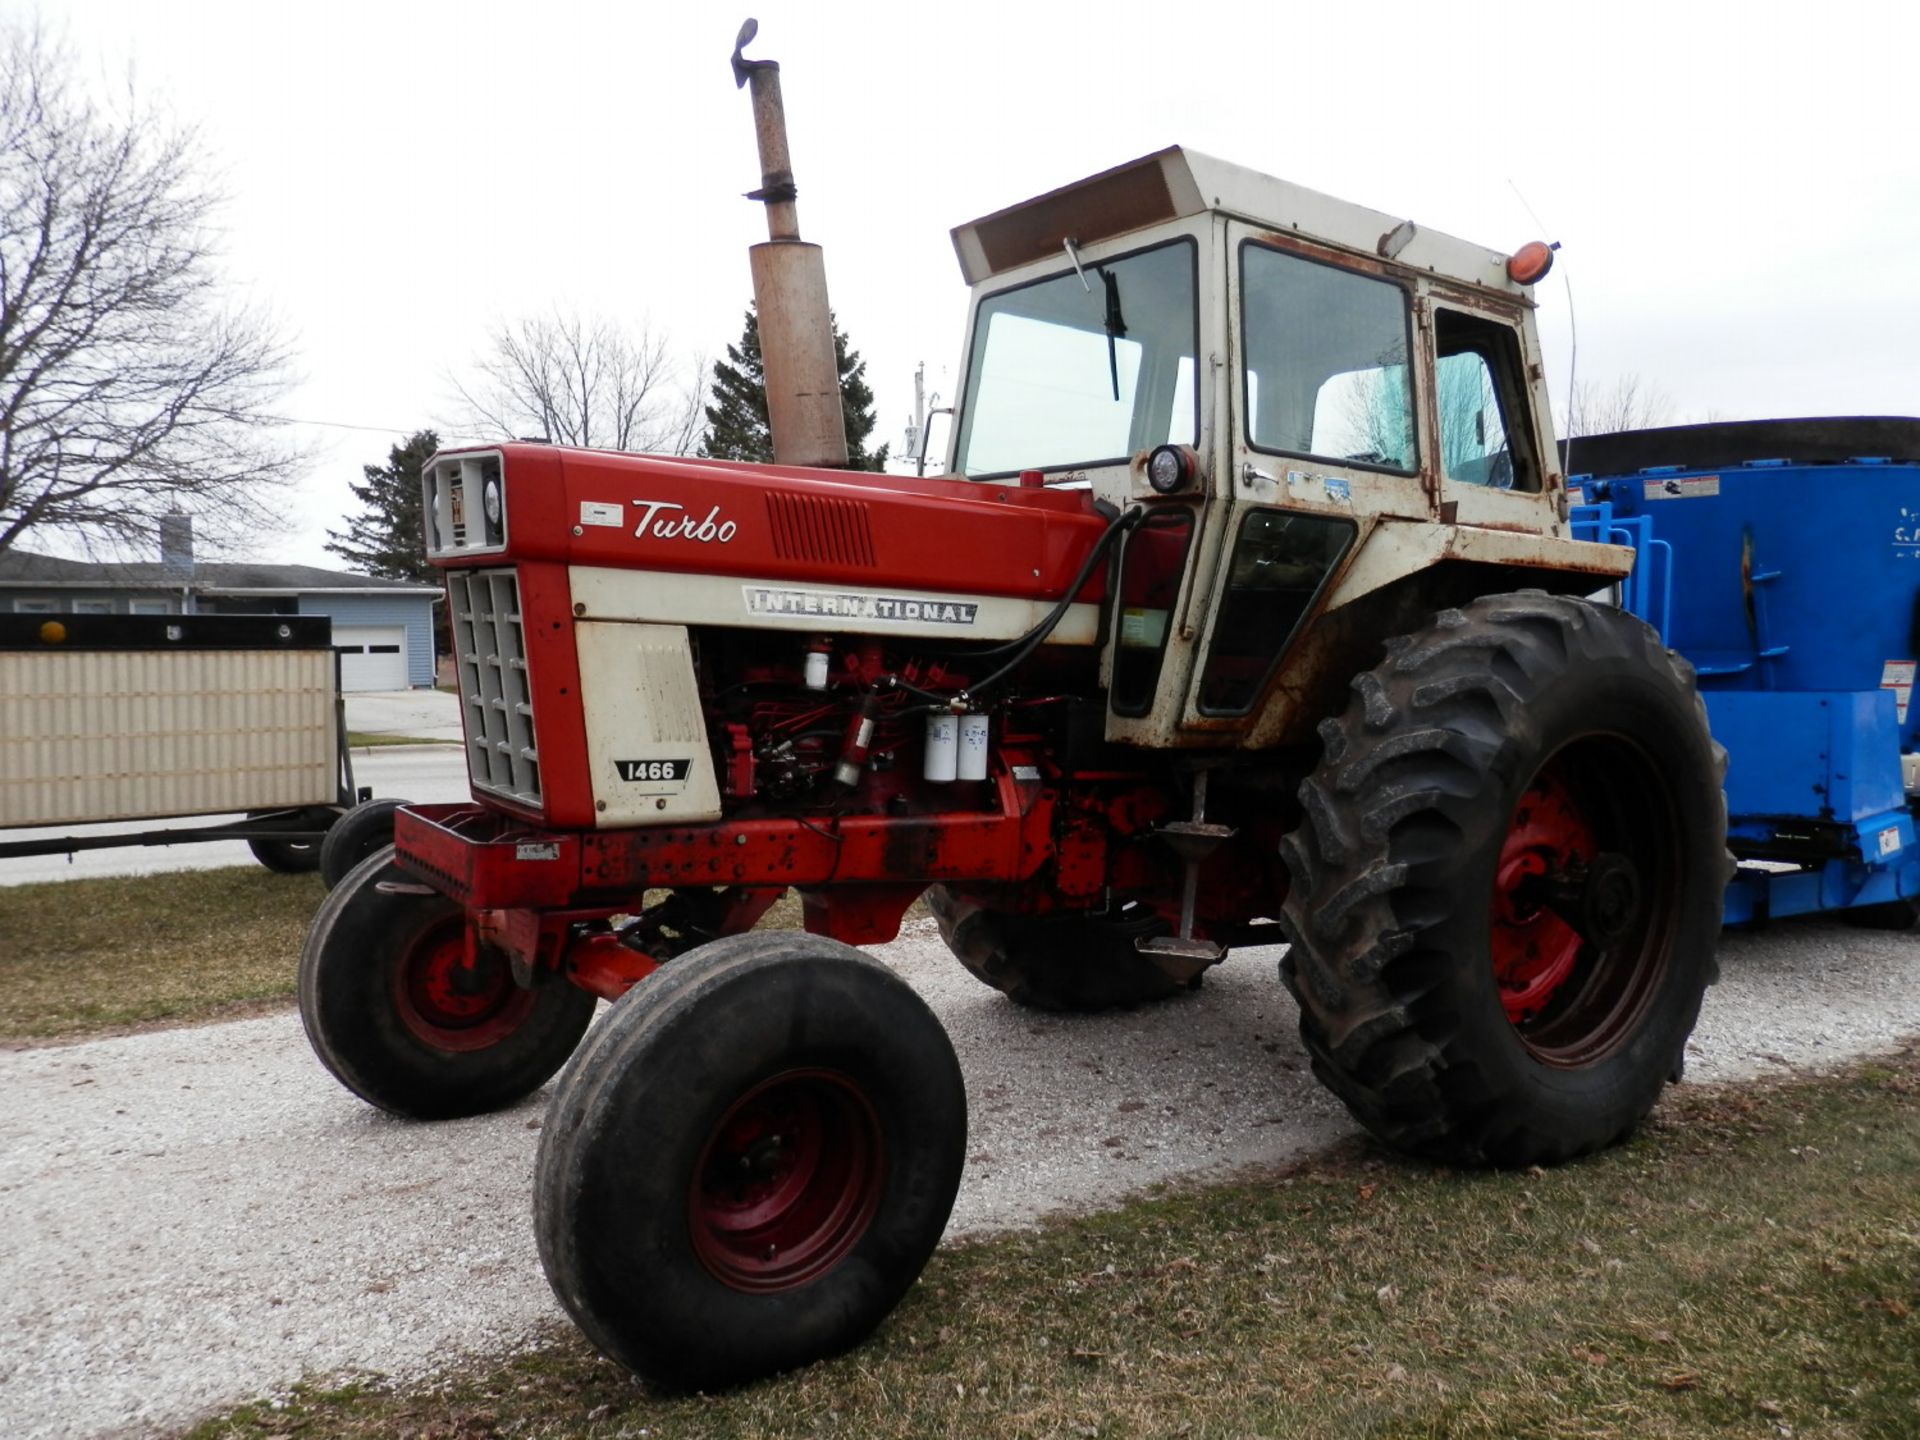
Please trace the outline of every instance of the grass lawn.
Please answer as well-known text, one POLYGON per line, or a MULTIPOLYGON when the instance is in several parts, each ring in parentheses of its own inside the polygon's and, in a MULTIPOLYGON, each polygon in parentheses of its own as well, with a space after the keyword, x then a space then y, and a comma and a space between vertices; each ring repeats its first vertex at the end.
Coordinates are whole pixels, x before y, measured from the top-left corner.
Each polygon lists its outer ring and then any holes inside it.
POLYGON ((1556 1172, 1466 1175, 1395 1159, 1357 1142, 1277 1176, 1156 1197, 1102 1215, 945 1250, 875 1340, 847 1356, 722 1397, 650 1396, 568 1330, 517 1359, 467 1364, 430 1387, 299 1388, 279 1409, 251 1405, 195 1428, 192 1440, 401 1436, 480 1440, 486 1437, 1087 1436, 1631 1437, 1914 1437, 1920 1421, 1920 1051, 1837 1078, 1674 1092, 1633 1144, 1556 1172))
POLYGON ((347 739, 350 748, 370 748, 392 746, 423 745, 454 743, 458 742, 439 741, 431 738, 389 734, 349 731, 347 739))
POLYGON ((93 878, 0 888, 0 1042, 74 1037, 162 1022, 196 1022, 247 1013, 265 1003, 290 1003, 301 940, 324 892, 318 875, 281 875, 256 866, 129 877, 93 878))
MULTIPOLYGON (((75 1038, 158 1024, 192 1023, 244 1015, 265 1007, 294 1003, 298 957, 307 926, 325 893, 317 875, 280 875, 256 865, 135 877, 111 877, 0 887, 0 1043, 75 1038)), ((800 900, 789 892, 761 921, 761 928, 800 929, 800 900)))

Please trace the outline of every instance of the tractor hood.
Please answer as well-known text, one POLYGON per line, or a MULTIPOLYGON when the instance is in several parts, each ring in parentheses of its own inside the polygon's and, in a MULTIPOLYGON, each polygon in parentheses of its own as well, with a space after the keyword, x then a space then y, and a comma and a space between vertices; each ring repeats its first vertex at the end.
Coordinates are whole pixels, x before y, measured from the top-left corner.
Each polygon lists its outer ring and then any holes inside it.
MULTIPOLYGON (((442 565, 528 561, 829 585, 1041 599, 1058 599, 1107 524, 1086 493, 866 473, 660 457, 521 443, 438 453, 424 471, 429 556, 442 565)), ((1098 576, 1080 598, 1099 599, 1098 576)))

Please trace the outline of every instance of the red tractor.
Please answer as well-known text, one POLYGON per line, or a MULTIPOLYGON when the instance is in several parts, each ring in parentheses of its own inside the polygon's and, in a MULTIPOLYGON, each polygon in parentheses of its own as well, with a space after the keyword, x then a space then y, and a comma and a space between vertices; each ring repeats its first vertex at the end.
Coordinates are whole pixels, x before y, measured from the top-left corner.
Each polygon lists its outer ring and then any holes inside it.
MULTIPOLYGON (((1176 147, 956 229, 973 312, 945 477, 921 479, 828 469, 839 397, 805 378, 826 332, 817 251, 798 242, 781 140, 764 187, 776 237, 755 254, 776 444, 812 463, 738 464, 513 445, 441 453, 425 474, 429 554, 447 576, 474 800, 400 811, 394 839, 332 892, 302 956, 301 1013, 326 1066, 370 1103, 420 1119, 467 1115, 515 1102, 566 1066, 542 1136, 535 1207, 542 1257, 557 1294, 599 1348, 651 1379, 710 1387, 805 1363, 868 1334, 913 1282, 943 1233, 967 1149, 964 1085, 949 1041, 922 1000, 856 945, 885 941, 923 894, 959 962, 1020 1005, 1075 1011, 1177 998, 1238 946, 1288 941, 1281 967, 1315 1071, 1373 1133, 1411 1152, 1460 1164, 1553 1164, 1628 1135, 1677 1072, 1712 968, 1726 873, 1721 765, 1688 669, 1636 618, 1588 599, 1627 572, 1630 552, 1570 539, 1528 289, 1551 258, 1537 245, 1509 257, 1176 147), (807 935, 751 931, 786 889, 803 897, 807 935)), ((777 76, 735 56, 765 113, 777 76)))

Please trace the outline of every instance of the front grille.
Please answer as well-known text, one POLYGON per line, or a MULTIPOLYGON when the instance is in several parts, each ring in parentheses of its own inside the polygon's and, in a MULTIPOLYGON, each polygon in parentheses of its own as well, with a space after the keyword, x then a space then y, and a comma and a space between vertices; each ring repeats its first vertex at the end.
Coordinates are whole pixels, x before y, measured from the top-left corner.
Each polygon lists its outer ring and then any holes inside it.
POLYGON ((539 807, 542 798, 532 705, 516 573, 506 569, 489 571, 454 571, 448 575, 450 611, 460 693, 466 716, 468 764, 472 786, 539 807))

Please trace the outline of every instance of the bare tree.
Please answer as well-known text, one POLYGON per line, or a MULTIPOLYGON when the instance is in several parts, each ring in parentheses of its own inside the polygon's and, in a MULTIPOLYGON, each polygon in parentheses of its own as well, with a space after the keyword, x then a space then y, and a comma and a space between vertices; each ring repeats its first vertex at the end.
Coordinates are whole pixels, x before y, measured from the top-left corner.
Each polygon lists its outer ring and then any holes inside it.
POLYGON ((195 180, 202 157, 193 133, 172 128, 132 93, 108 110, 74 85, 72 53, 35 26, 0 21, 0 553, 30 532, 63 533, 87 546, 119 547, 149 538, 170 509, 188 508, 214 542, 273 521, 267 490, 294 474, 300 456, 277 439, 270 405, 284 392, 285 351, 263 318, 223 307, 207 228, 218 198, 195 180))
POLYGON ((1608 434, 1629 430, 1652 428, 1671 423, 1673 406, 1670 397, 1657 385, 1634 373, 1626 373, 1603 389, 1585 380, 1574 385, 1565 434, 1569 436, 1608 434))
POLYGON ((565 445, 675 455, 689 453, 702 433, 704 414, 704 356, 677 363, 665 337, 644 328, 632 335, 605 319, 586 320, 574 313, 498 324, 470 383, 455 382, 472 427, 505 437, 537 435, 565 445))

